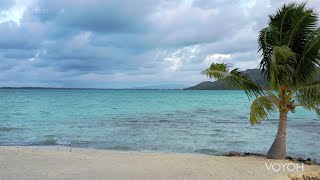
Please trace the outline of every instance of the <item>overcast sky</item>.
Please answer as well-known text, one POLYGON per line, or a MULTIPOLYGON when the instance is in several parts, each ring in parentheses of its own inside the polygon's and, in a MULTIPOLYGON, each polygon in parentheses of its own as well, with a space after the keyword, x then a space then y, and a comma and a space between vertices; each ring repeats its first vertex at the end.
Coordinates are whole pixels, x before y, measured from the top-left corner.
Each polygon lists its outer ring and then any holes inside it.
MULTIPOLYGON (((292 2, 283 0, 111 0, 0 0, 0 60, 0 86, 35 86, 120 88, 167 84, 175 84, 194 85, 202 81, 209 80, 200 73, 213 62, 226 62, 242 69, 253 68, 257 67, 261 57, 257 52, 257 38, 259 30, 267 25, 268 15, 273 13, 286 2, 292 2)), ((308 5, 320 13, 320 5, 319 0, 309 0, 308 5)))

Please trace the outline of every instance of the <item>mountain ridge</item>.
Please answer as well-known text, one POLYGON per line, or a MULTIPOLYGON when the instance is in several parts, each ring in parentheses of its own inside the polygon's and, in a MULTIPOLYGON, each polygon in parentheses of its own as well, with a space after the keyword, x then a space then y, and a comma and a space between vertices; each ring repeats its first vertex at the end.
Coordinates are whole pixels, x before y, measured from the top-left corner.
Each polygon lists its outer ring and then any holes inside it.
MULTIPOLYGON (((218 81, 205 81, 198 84, 197 85, 186 88, 183 90, 236 90, 236 89, 231 87, 221 80, 216 80, 218 81)), ((248 69, 244 71, 242 71, 242 72, 248 75, 249 78, 253 81, 265 87, 267 87, 269 86, 267 81, 264 78, 262 74, 260 69, 248 69)), ((320 80, 320 67, 319 67, 316 74, 315 73, 315 78, 316 80, 320 80)))

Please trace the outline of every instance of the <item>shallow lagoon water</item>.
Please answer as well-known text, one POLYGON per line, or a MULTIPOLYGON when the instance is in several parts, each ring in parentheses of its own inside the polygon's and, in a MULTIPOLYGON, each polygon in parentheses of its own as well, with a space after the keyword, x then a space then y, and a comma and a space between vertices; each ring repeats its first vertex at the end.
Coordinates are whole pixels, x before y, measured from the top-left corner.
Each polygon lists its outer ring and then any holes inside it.
MULTIPOLYGON (((6 145, 59 146, 123 150, 174 152, 183 153, 198 153, 219 155, 229 151, 236 151, 266 153, 273 141, 277 130, 278 114, 271 115, 269 119, 258 125, 251 126, 249 122, 249 112, 251 103, 242 91, 191 91, 169 90, 75 90, 13 89, 7 90, 3 88, 0 92, 0 145, 6 145)), ((313 113, 298 107, 296 114, 289 113, 287 149, 288 155, 314 158, 320 160, 320 119, 313 113)))

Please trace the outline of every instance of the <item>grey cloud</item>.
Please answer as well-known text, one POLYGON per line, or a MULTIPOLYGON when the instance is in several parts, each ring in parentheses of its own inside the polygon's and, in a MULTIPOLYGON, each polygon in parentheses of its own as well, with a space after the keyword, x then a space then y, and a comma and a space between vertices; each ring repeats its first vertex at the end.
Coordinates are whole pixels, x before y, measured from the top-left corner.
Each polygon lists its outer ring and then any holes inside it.
POLYGON ((8 21, 10 22, 5 22, 0 24, 0 48, 3 49, 32 49, 36 48, 39 44, 39 42, 36 38, 36 34, 32 35, 26 27, 22 27, 18 25, 14 22, 12 21, 8 21))
POLYGON ((72 0, 68 1, 60 0, 55 1, 41 1, 39 4, 39 8, 47 12, 36 15, 43 21, 55 21, 58 25, 69 26, 80 29, 101 32, 115 32, 117 33, 122 32, 145 31, 146 27, 145 20, 146 16, 154 10, 156 6, 159 1, 150 1, 146 0, 136 1, 125 0, 117 1, 105 1, 93 0, 89 1, 83 0, 72 0))
POLYGON ((195 0, 194 2, 193 0, 193 5, 196 7, 207 9, 216 8, 226 7, 226 6, 239 5, 239 3, 242 1, 226 0, 217 0, 213 1, 201 0, 195 0))
POLYGON ((11 7, 14 5, 14 1, 12 0, 1 0, 0 3, 0 11, 9 9, 11 7))
POLYGON ((3 51, 3 57, 9 59, 29 59, 34 57, 36 53, 36 50, 32 50, 28 49, 24 50, 18 49, 6 49, 4 53, 3 51))
MULTIPOLYGON (((57 84, 69 87, 89 86, 96 87, 113 86, 117 87, 130 86, 137 86, 137 82, 146 86, 148 82, 193 84, 207 79, 199 73, 207 67, 209 62, 205 62, 207 55, 218 54, 230 55, 229 59, 223 60, 241 68, 256 67, 261 56, 257 51, 257 38, 259 30, 267 25, 268 15, 281 6, 283 2, 273 1, 254 1, 250 4, 243 4, 244 1, 222 0, 213 1, 195 0, 191 3, 178 0, 173 1, 147 0, 136 1, 126 0, 117 1, 83 0, 71 0, 67 1, 59 0, 42 0, 28 9, 37 8, 39 12, 25 13, 20 23, 6 22, 0 24, 0 61, 0 76, 0 80, 24 81, 57 84)), ((309 5, 319 10, 320 6, 314 1, 310 1, 309 5)))

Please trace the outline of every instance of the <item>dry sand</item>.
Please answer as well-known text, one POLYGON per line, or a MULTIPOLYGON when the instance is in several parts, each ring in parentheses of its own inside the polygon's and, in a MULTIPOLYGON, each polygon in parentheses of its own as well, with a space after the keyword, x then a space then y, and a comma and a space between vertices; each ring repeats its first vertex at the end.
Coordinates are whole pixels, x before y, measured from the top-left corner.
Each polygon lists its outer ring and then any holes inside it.
MULTIPOLYGON (((225 179, 289 179, 287 175, 293 172, 286 171, 273 172, 267 170, 265 163, 290 163, 290 161, 279 161, 271 160, 255 157, 231 157, 187 154, 179 154, 144 152, 129 152, 85 149, 72 149, 71 153, 69 148, 22 147, 2 147, 0 149, 0 179, 77 179, 117 179, 128 180, 140 179, 145 180, 195 179, 216 179, 220 180, 225 179)), ((316 166, 304 165, 304 172, 299 171, 292 174, 296 175, 307 174, 320 175, 320 166, 316 166)))

